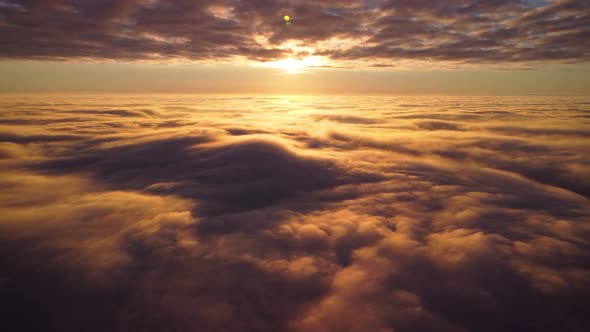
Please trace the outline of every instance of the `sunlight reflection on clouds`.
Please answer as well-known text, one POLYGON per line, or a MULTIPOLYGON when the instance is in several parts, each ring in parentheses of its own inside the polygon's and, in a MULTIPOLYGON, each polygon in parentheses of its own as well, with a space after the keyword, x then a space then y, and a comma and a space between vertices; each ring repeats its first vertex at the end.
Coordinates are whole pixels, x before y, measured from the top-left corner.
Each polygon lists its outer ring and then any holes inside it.
POLYGON ((140 96, 3 98, 0 102, 0 189, 1 293, 11 313, 7 325, 22 320, 28 330, 47 326, 56 330, 102 330, 385 331, 499 331, 578 331, 590 326, 585 310, 590 300, 590 229, 589 130, 588 99, 571 97, 347 96, 216 96, 140 96))

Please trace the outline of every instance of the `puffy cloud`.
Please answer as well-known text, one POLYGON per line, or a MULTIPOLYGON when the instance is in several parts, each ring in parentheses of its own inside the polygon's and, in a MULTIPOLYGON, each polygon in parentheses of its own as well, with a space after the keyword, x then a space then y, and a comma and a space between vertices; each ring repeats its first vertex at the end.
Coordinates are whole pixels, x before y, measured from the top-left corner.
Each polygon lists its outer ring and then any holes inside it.
POLYGON ((588 136, 579 99, 439 97, 359 97, 337 100, 328 97, 274 98, 232 98, 220 97, 180 97, 95 100, 84 97, 68 104, 56 97, 18 102, 2 100, 0 119, 0 286, 2 325, 11 329, 76 331, 185 330, 297 331, 583 331, 590 327, 586 311, 590 297, 590 210, 588 206, 588 136))

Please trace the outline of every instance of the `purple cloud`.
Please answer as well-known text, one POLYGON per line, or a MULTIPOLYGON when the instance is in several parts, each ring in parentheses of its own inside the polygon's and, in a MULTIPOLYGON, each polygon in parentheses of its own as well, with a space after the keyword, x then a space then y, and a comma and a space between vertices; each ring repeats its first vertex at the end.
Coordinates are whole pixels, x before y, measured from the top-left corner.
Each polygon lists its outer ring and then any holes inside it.
POLYGON ((464 63, 516 63, 542 61, 565 62, 586 62, 590 55, 587 41, 590 37, 590 5, 584 0, 560 0, 542 4, 513 0, 475 1, 446 0, 437 2, 396 0, 368 1, 291 1, 269 0, 245 1, 191 1, 185 0, 163 1, 134 0, 112 1, 29 1, 5 0, 0 3, 0 57, 8 59, 113 59, 126 61, 160 59, 218 60, 240 57, 258 61, 271 61, 287 56, 304 56, 310 52, 286 48, 283 43, 290 42, 311 47, 314 54, 326 56, 335 60, 360 60, 389 66, 399 60, 434 60, 464 63), (291 14, 293 24, 288 27, 283 24, 282 14, 291 14))

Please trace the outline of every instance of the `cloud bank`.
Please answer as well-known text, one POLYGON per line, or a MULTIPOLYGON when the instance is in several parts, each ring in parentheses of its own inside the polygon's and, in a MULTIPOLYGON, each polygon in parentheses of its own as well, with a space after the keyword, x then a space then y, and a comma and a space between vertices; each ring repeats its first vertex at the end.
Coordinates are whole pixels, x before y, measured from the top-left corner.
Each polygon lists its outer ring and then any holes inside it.
POLYGON ((219 96, 116 99, 73 98, 3 99, 0 105, 0 288, 2 327, 9 330, 105 331, 586 331, 590 326, 587 309, 590 304, 590 243, 588 101, 582 98, 443 97, 255 97, 233 98, 219 96))
POLYGON ((402 61, 437 61, 472 64, 551 62, 587 62, 590 56, 590 50, 587 41, 590 37, 590 5, 585 0, 554 0, 543 3, 519 0, 469 1, 458 0, 430 1, 391 0, 313 1, 261 0, 254 1, 220 0, 211 1, 161 0, 82 1, 60 0, 53 1, 3 0, 0 5, 0 57, 7 59, 111 59, 128 61, 177 59, 203 61, 215 61, 242 58, 264 62, 287 57, 324 56, 334 60, 360 62, 374 66, 391 66, 402 61), (291 15, 292 25, 285 26, 282 15, 291 15))

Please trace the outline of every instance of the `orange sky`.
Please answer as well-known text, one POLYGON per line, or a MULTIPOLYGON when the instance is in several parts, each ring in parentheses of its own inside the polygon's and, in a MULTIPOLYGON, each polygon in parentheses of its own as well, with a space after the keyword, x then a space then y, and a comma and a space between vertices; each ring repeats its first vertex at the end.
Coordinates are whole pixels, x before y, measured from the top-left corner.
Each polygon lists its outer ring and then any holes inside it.
POLYGON ((261 93, 284 94, 384 93, 411 94, 561 94, 590 95, 590 67, 586 65, 569 65, 549 66, 535 70, 478 70, 474 69, 444 70, 346 69, 310 68, 291 74, 287 69, 257 67, 249 65, 166 64, 55 62, 6 62, 0 62, 0 91, 7 93, 261 93))

